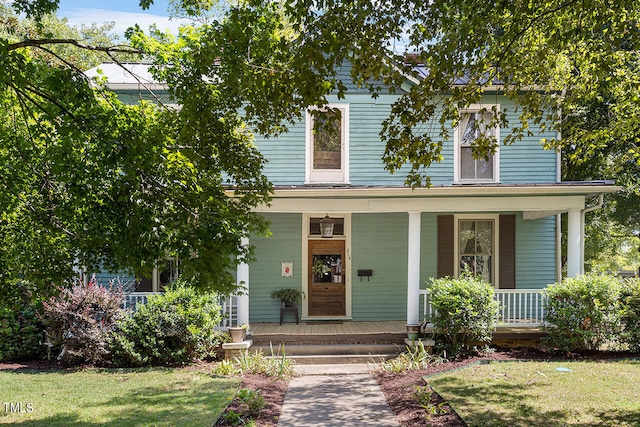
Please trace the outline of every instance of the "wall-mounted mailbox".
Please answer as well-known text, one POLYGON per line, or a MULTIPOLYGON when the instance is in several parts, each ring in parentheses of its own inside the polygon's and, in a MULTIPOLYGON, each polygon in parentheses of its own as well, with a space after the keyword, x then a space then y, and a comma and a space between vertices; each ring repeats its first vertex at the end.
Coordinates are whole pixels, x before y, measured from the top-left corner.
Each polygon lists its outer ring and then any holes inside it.
POLYGON ((360 269, 356 271, 361 280, 361 282, 363 277, 367 277, 368 282, 369 280, 369 278, 373 275, 373 271, 371 269, 361 270, 360 269))

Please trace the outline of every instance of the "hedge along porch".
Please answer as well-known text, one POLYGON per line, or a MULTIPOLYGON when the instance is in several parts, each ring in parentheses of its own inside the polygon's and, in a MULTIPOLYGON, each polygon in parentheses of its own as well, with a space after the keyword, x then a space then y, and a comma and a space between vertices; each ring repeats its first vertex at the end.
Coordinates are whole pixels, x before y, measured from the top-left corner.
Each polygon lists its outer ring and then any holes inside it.
POLYGON ((248 287, 249 292, 238 300, 238 323, 275 322, 279 316, 279 304, 268 296, 276 288, 289 287, 301 289, 308 295, 302 303, 302 320, 404 320, 408 323, 420 323, 422 316, 420 293, 430 278, 459 274, 461 257, 466 256, 484 263, 483 272, 496 288, 541 289, 559 279, 559 223, 557 214, 569 212, 568 268, 571 276, 582 272, 585 200, 589 197, 618 190, 610 183, 582 183, 575 184, 463 186, 424 189, 392 188, 278 188, 271 206, 260 209, 271 222, 272 236, 268 238, 256 237, 250 241, 256 248, 257 261, 250 265, 240 265, 237 279, 248 287), (343 311, 314 312, 313 252, 318 242, 330 240, 344 248, 340 259, 343 311), (460 247, 460 227, 481 223, 491 224, 491 247, 486 254, 468 254, 460 247), (342 229, 329 240, 313 233, 311 224, 327 215, 341 222, 342 229), (291 277, 283 274, 283 262, 293 267, 291 277))

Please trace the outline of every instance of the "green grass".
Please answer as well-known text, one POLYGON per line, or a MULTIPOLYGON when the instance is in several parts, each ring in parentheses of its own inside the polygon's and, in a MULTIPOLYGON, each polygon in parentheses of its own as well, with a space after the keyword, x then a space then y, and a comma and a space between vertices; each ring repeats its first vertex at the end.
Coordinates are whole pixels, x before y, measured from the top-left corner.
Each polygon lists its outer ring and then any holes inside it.
POLYGON ((0 372, 0 425, 5 424, 20 426, 94 426, 98 425, 121 426, 212 426, 233 397, 239 385, 239 379, 217 378, 207 373, 182 369, 140 369, 136 370, 111 370, 0 372), (14 411, 20 409, 17 403, 21 404, 22 412, 12 412, 10 403, 14 404, 14 411))
POLYGON ((617 361, 613 362, 510 362, 476 365, 457 371, 425 378, 427 382, 451 405, 470 427, 487 426, 640 426, 640 361, 617 361), (572 371, 563 372, 566 367, 572 371))

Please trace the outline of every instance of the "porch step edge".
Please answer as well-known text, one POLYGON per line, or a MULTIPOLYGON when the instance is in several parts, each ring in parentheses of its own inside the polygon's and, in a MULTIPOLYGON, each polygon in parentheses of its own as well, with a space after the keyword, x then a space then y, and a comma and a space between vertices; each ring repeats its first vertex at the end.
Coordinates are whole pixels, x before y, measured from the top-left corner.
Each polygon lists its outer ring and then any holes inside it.
POLYGON ((394 353, 392 354, 380 354, 358 355, 292 355, 287 357, 299 365, 319 365, 364 364, 377 364, 382 361, 391 359, 396 357, 399 355, 394 353))
MULTIPOLYGON (((373 354, 393 354, 397 355, 404 351, 406 346, 402 344, 312 344, 302 343, 300 344, 285 344, 284 347, 286 356, 327 356, 331 355, 338 356, 367 356, 373 354)), ((266 355, 271 355, 272 348, 276 355, 281 352, 281 346, 275 344, 272 346, 261 344, 251 346, 251 351, 260 351, 266 355)))
POLYGON ((289 335, 277 334, 252 334, 251 337, 256 345, 269 345, 270 342, 275 346, 284 343, 285 345, 292 344, 348 344, 352 345, 371 344, 403 344, 406 337, 406 333, 389 333, 385 334, 374 334, 366 335, 360 334, 338 335, 334 334, 320 335, 301 335, 293 334, 289 335))

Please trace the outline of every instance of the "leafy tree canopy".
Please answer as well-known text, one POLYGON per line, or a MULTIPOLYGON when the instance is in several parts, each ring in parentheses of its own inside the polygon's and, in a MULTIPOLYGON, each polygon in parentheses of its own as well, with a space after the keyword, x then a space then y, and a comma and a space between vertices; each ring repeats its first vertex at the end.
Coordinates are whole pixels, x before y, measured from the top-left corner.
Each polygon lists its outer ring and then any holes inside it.
MULTIPOLYGON (((24 278, 40 274, 46 277, 71 261, 148 270, 157 256, 176 255, 187 261, 184 268, 213 286, 229 288, 231 281, 225 269, 248 254, 238 239, 245 233, 265 230, 265 225, 250 209, 268 200, 269 186, 261 171, 264 160, 251 144, 250 128, 269 137, 286 131, 288 124, 302 117, 308 105, 322 106, 331 92, 343 96, 347 88, 340 71, 344 61, 350 61, 353 81, 376 95, 389 91, 401 93, 380 133, 387 146, 383 158, 388 171, 406 173, 408 186, 429 185, 428 166, 443 159, 442 146, 459 120, 459 109, 480 101, 487 89, 512 98, 518 121, 509 124, 503 108, 490 121, 503 127, 502 143, 513 144, 536 128, 560 130, 574 119, 589 119, 584 110, 603 93, 613 120, 593 124, 602 134, 566 131, 567 138, 542 141, 548 148, 578 153, 622 141, 614 153, 625 153, 624 162, 638 165, 638 68, 640 5, 637 1, 567 0, 481 2, 476 0, 455 0, 447 2, 295 0, 280 3, 252 0, 223 5, 218 15, 211 15, 212 0, 175 0, 174 8, 194 20, 194 25, 184 25, 177 36, 133 27, 127 34, 132 46, 153 60, 158 78, 166 82, 179 110, 158 107, 154 104, 124 105, 101 89, 91 88, 65 54, 51 55, 34 39, 52 39, 42 19, 57 7, 56 0, 15 1, 12 7, 36 19, 37 37, 3 36, 0 47, 0 99, 3 103, 0 142, 4 239, 10 241, 0 258, 24 278), (236 198, 225 198, 222 183, 236 187, 236 198), (417 79, 408 91, 400 90, 408 75, 417 79), (44 258, 35 263, 29 256, 44 258)), ((475 154, 482 157, 495 150, 498 142, 488 135, 476 141, 475 154)), ((117 49, 96 43, 94 51, 113 56, 117 49)), ((152 0, 142 0, 141 7, 148 7, 152 0)))
POLYGON ((74 268, 128 270, 138 275, 149 274, 158 258, 180 257, 185 276, 196 277, 200 286, 227 291, 235 288, 230 271, 236 261, 251 258, 251 250, 241 244, 242 235, 266 232, 266 223, 251 209, 269 200, 270 185, 261 172, 264 160, 251 143, 251 134, 241 126, 240 118, 215 91, 202 87, 200 108, 186 102, 181 110, 143 101, 135 105, 126 105, 98 83, 88 81, 82 71, 105 60, 118 61, 141 56, 140 52, 127 46, 114 46, 108 28, 73 29, 45 13, 54 2, 16 2, 13 6, 33 16, 35 21, 19 19, 9 7, 2 7, 0 19, 8 24, 0 36, 0 225, 0 285, 5 293, 17 279, 33 282, 37 292, 46 292, 52 282, 59 283, 75 275, 74 268), (226 186, 235 189, 235 197, 228 197, 226 186))

